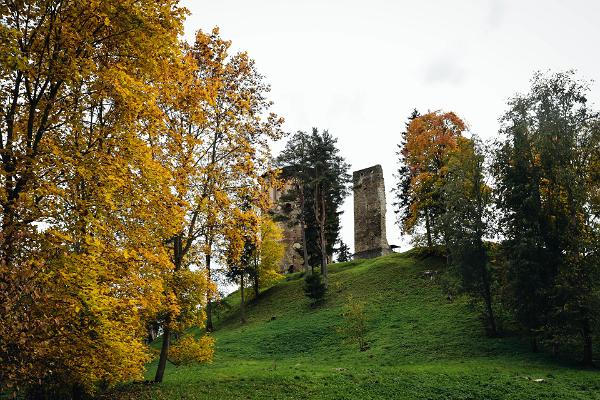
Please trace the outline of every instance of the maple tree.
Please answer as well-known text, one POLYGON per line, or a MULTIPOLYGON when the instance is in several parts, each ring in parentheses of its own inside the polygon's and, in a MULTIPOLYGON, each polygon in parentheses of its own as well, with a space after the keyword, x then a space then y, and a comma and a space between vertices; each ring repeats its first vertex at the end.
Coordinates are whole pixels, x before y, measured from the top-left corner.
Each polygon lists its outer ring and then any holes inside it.
POLYGON ((404 233, 414 233, 416 228, 424 223, 427 246, 430 248, 435 244, 443 241, 443 231, 440 218, 444 211, 441 191, 445 181, 447 155, 456 148, 458 139, 466 129, 465 123, 455 114, 451 112, 444 113, 438 111, 427 113, 421 116, 413 115, 407 127, 404 145, 401 152, 406 169, 400 171, 406 175, 406 188, 396 196, 401 196, 396 204, 408 204, 401 221, 404 233))
POLYGON ((177 39, 185 12, 173 1, 88 1, 72 2, 48 1, 3 2, 0 6, 2 52, 0 67, 0 204, 2 208, 0 278, 3 323, 0 330, 1 383, 13 391, 57 393, 62 390, 80 393, 140 376, 149 354, 140 340, 145 314, 153 308, 162 286, 161 271, 169 265, 161 240, 170 236, 182 216, 170 190, 170 171, 153 156, 158 145, 153 139, 160 114, 155 102, 158 93, 154 84, 180 54, 177 39))
POLYGON ((163 327, 162 346, 155 381, 162 381, 169 356, 169 346, 172 332, 180 332, 190 325, 203 325, 205 318, 208 332, 212 330, 212 300, 215 295, 214 285, 203 285, 202 280, 210 283, 214 260, 235 264, 241 255, 245 237, 240 233, 250 230, 251 234, 257 231, 256 209, 245 206, 249 198, 259 210, 267 207, 267 196, 264 190, 264 174, 270 170, 269 163, 270 156, 268 140, 280 138, 283 120, 274 114, 266 114, 272 103, 265 98, 269 88, 246 53, 228 54, 230 42, 222 39, 217 28, 208 33, 198 31, 193 46, 184 45, 183 70, 175 70, 176 75, 164 78, 168 85, 161 100, 167 127, 163 140, 166 144, 165 163, 174 171, 176 196, 186 215, 178 231, 169 241, 174 274, 183 271, 194 274, 199 281, 194 292, 195 302, 188 302, 185 313, 175 306, 183 293, 176 284, 165 288, 164 308, 159 321, 163 327), (187 314, 196 316, 191 319, 181 317, 187 314))

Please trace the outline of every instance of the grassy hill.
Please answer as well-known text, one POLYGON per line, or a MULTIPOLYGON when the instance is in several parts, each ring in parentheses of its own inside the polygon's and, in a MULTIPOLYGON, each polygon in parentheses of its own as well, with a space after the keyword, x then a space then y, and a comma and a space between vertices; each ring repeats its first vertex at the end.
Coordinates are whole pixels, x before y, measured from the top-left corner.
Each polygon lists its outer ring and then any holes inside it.
MULTIPOLYGON (((312 309, 303 294, 301 276, 294 275, 266 291, 247 307, 248 324, 240 325, 236 307, 218 321, 216 333, 216 355, 213 364, 178 367, 168 365, 164 383, 160 385, 133 384, 111 393, 110 398, 135 399, 307 399, 529 399, 600 399, 600 372, 579 369, 576 363, 555 360, 547 354, 530 354, 526 343, 516 338, 486 338, 476 313, 465 298, 447 299, 438 282, 424 276, 423 271, 444 269, 441 261, 433 258, 420 259, 412 253, 394 254, 376 259, 331 265, 329 297, 322 306, 312 309), (346 342, 336 329, 343 323, 342 311, 348 295, 366 302, 369 331, 368 335, 369 351, 359 352, 356 344, 346 342)), ((148 379, 156 369, 154 364, 149 367, 148 379)))

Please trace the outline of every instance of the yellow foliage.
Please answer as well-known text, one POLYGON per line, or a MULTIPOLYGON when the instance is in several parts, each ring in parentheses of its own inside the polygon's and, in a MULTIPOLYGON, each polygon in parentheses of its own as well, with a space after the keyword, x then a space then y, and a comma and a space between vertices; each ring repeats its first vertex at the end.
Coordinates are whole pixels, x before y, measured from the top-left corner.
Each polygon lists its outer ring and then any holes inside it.
POLYGON ((259 258, 258 271, 260 286, 266 287, 276 283, 282 276, 279 271, 280 265, 285 252, 285 245, 281 242, 283 238, 283 233, 281 228, 266 214, 261 216, 260 225, 260 235, 259 258))
POLYGON ((148 355, 142 340, 146 318, 158 312, 157 301, 164 291, 163 273, 172 266, 163 241, 172 236, 184 217, 178 201, 172 194, 173 176, 171 167, 160 157, 165 151, 156 134, 165 123, 158 112, 157 92, 163 71, 176 69, 180 51, 178 40, 185 12, 175 0, 107 1, 86 0, 61 3, 24 1, 2 6, 0 79, 3 83, 0 94, 3 104, 13 104, 3 118, 2 136, 3 146, 0 173, 0 206, 3 211, 0 238, 0 369, 0 391, 18 392, 39 385, 53 398, 53 387, 80 387, 91 393, 98 387, 141 377, 148 355))
POLYGON ((184 365, 194 363, 207 363, 212 362, 214 351, 214 340, 211 336, 205 335, 196 340, 192 335, 187 335, 179 339, 171 348, 169 359, 176 365, 184 365))

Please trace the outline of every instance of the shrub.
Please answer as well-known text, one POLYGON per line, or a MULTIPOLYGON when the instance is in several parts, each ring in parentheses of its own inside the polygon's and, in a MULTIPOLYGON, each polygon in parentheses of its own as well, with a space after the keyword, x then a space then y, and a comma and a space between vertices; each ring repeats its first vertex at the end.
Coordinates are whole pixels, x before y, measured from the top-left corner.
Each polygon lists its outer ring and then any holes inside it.
POLYGON ((344 311, 342 315, 344 319, 343 324, 338 328, 338 332, 344 335, 348 341, 358 344, 359 350, 361 351, 365 351, 369 348, 366 338, 368 329, 367 326, 367 315, 365 309, 365 302, 355 300, 352 296, 348 296, 344 311))
POLYGON ((173 345, 170 351, 170 361, 176 365, 186 365, 196 362, 203 363, 212 361, 214 350, 214 340, 212 337, 205 335, 197 339, 190 335, 186 335, 177 341, 176 345, 173 345))
POLYGON ((326 291, 326 288, 321 279, 321 275, 317 273, 313 273, 305 276, 304 289, 305 295, 311 299, 312 301, 311 305, 314 307, 322 303, 324 299, 326 291))

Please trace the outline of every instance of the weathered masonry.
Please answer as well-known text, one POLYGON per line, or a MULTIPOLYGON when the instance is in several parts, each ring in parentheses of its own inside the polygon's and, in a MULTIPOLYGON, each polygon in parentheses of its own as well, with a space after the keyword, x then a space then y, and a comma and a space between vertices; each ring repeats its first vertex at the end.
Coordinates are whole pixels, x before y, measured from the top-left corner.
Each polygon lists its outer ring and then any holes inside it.
POLYGON ((372 258, 384 255, 390 253, 390 248, 387 241, 386 232, 386 212, 385 189, 383 173, 381 165, 376 165, 372 167, 353 172, 354 202, 354 258, 372 258))
POLYGON ((282 230, 283 236, 282 242, 285 246, 285 253, 280 265, 280 273, 293 272, 302 270, 304 261, 301 255, 302 243, 302 233, 300 224, 296 223, 300 209, 294 200, 282 201, 292 188, 292 182, 284 180, 284 188, 269 187, 269 193, 273 206, 271 212, 276 218, 278 224, 282 230))

